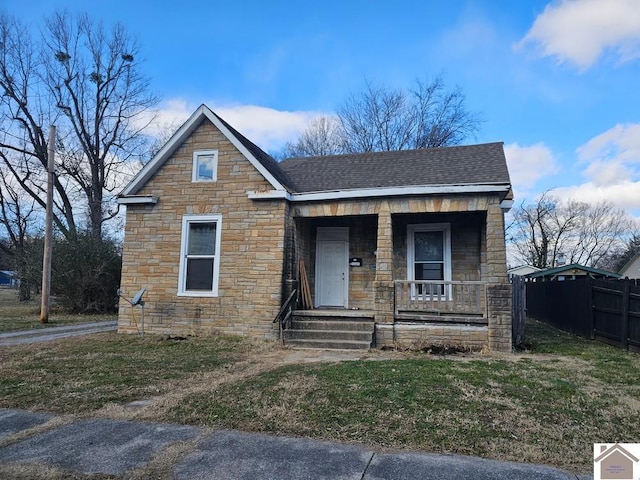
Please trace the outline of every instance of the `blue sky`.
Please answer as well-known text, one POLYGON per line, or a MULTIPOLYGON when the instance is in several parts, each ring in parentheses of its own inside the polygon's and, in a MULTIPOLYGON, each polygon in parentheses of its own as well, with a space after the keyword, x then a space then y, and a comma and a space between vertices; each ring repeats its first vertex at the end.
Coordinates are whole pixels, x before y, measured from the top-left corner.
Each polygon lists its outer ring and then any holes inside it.
POLYGON ((162 97, 161 117, 164 124, 182 121, 204 102, 267 151, 274 151, 296 136, 315 115, 332 112, 348 94, 361 91, 366 80, 392 87, 411 87, 417 80, 443 74, 447 85, 462 87, 469 110, 480 113, 484 120, 480 133, 467 143, 504 141, 517 201, 531 199, 551 187, 562 197, 588 201, 606 199, 640 217, 640 0, 449 0, 413 1, 349 0, 317 2, 285 1, 185 1, 163 8, 161 2, 144 0, 3 0, 0 9, 39 28, 44 15, 65 7, 69 12, 86 12, 105 23, 122 22, 138 40, 153 90, 162 97))

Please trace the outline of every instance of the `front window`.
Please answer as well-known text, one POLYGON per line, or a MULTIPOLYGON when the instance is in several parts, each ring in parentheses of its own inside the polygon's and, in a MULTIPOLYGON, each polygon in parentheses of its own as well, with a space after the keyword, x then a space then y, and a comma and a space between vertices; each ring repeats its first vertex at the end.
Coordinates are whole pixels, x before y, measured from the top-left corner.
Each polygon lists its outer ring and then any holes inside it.
MULTIPOLYGON (((435 282, 440 281, 447 281, 451 280, 450 239, 450 224, 424 224, 422 225, 408 225, 408 243, 407 247, 408 257, 408 272, 410 280, 435 282)), ((425 294, 442 295, 446 292, 444 283, 417 284, 417 294, 425 294)))
POLYGON ((202 216, 194 215, 184 217, 183 221, 179 283, 178 293, 182 295, 201 296, 217 296, 218 290, 219 250, 220 245, 221 215, 214 215, 202 216))

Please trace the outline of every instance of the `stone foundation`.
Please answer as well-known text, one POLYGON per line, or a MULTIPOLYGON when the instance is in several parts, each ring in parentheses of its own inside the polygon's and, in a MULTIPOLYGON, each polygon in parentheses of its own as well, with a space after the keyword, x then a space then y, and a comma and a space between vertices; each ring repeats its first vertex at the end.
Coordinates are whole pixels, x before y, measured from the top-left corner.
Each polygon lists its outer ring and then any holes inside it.
POLYGON ((385 347, 418 348, 428 345, 455 345, 475 350, 479 350, 487 347, 489 338, 489 331, 487 326, 459 325, 444 325, 424 324, 396 323, 391 325, 387 324, 377 324, 375 331, 376 347, 381 348, 385 347))

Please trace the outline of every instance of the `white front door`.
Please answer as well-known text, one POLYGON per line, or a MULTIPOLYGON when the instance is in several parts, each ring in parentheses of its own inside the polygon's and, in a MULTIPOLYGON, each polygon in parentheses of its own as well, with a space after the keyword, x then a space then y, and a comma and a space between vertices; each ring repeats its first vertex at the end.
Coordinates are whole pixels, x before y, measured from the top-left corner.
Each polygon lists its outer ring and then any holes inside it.
POLYGON ((349 251, 348 228, 319 228, 317 239, 316 268, 316 307, 340 307, 347 308, 348 304, 348 257, 349 251))

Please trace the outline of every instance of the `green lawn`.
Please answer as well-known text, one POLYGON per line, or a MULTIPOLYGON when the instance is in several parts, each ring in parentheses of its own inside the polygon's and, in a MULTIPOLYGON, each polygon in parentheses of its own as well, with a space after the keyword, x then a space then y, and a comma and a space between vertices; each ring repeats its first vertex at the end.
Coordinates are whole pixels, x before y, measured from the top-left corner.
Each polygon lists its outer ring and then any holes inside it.
POLYGON ((133 415, 115 407, 136 399, 156 398, 154 405, 135 414, 134 418, 185 423, 367 444, 372 447, 458 453, 499 459, 548 464, 578 472, 590 472, 592 467, 593 442, 633 442, 640 438, 640 356, 559 332, 536 322, 528 323, 527 350, 513 355, 469 355, 438 356, 395 352, 370 354, 368 360, 306 364, 292 363, 290 352, 265 343, 256 344, 239 338, 215 336, 178 340, 150 335, 143 337, 110 333, 44 344, 0 349, 0 407, 23 408, 84 415, 100 414, 133 415))
POLYGON ((403 360, 351 362, 337 364, 289 365, 202 393, 188 396, 164 415, 167 420, 245 430, 270 432, 334 440, 360 442, 381 447, 404 448, 456 453, 525 462, 548 463, 571 470, 590 472, 594 441, 636 441, 640 436, 640 356, 565 334, 538 323, 530 322, 528 342, 533 350, 510 357, 413 357, 403 360))
POLYGON ((34 296, 32 300, 22 302, 18 301, 18 294, 17 290, 5 288, 0 288, 0 333, 24 330, 45 328, 65 325, 97 321, 112 320, 116 318, 117 314, 101 315, 76 315, 66 314, 55 307, 55 303, 52 307, 48 324, 40 324, 40 296, 34 296))
POLYGON ((0 408, 21 408, 63 413, 89 414, 112 402, 118 404, 168 393, 186 376, 211 371, 238 360, 251 345, 237 337, 193 338, 179 340, 151 335, 142 336, 107 333, 83 337, 77 337, 44 344, 36 344, 17 347, 0 347, 0 408))

